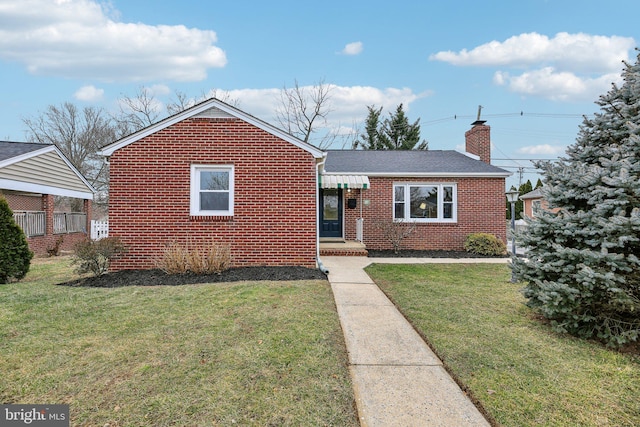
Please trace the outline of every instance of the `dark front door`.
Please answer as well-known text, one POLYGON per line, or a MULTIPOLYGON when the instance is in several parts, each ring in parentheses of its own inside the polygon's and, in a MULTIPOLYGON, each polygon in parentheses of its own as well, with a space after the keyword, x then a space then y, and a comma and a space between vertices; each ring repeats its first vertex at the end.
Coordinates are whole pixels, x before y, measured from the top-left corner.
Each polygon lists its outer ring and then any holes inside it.
POLYGON ((321 189, 320 194, 320 201, 319 205, 320 211, 320 237, 333 237, 342 238, 343 206, 342 193, 342 189, 321 189))

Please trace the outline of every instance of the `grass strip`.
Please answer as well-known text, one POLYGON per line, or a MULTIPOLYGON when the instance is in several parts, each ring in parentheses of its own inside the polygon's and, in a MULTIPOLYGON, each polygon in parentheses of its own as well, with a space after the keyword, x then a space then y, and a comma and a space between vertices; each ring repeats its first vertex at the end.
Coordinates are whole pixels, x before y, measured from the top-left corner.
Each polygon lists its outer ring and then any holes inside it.
POLYGON ((326 281, 226 283, 166 287, 76 288, 53 285, 72 278, 68 258, 36 260, 24 281, 0 287, 0 403, 66 403, 70 405, 72 425, 126 426, 217 425, 279 426, 322 425, 357 426, 358 422, 347 365, 346 351, 330 288, 326 281))
POLYGON ((375 264, 366 269, 369 274, 431 345, 454 376, 468 388, 472 394, 500 425, 517 427, 534 426, 640 426, 640 356, 608 349, 599 344, 555 333, 525 305, 520 292, 522 284, 511 284, 509 266, 494 264, 450 264, 406 265, 375 264))

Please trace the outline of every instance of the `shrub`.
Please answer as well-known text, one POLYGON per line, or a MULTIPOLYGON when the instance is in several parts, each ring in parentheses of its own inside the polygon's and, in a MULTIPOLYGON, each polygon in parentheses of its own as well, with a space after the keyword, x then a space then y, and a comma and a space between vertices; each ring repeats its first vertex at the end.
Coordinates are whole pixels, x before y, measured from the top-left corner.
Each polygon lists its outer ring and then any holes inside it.
POLYGON ((63 236, 59 236, 55 241, 53 246, 47 248, 47 252, 50 257, 59 256, 61 246, 64 241, 64 237, 63 236))
POLYGON ((376 224, 376 228, 382 231, 383 237, 391 243, 394 253, 397 254, 401 247, 403 240, 415 231, 416 226, 416 222, 392 221, 381 221, 376 224))
POLYGON ((23 278, 29 270, 30 262, 33 257, 33 252, 30 251, 26 237, 23 231, 13 218, 13 213, 9 207, 7 201, 2 197, 0 197, 0 284, 8 283, 11 280, 19 280, 23 278))
POLYGON ((503 256, 506 252, 506 245, 494 235, 486 233, 474 233, 467 236, 464 246, 465 250, 474 254, 490 256, 503 256))
POLYGON ((100 276, 104 274, 108 271, 111 260, 120 256, 127 251, 125 246, 118 237, 108 237, 98 240, 85 239, 74 246, 75 252, 72 264, 77 265, 75 273, 82 274, 90 272, 95 276, 100 276))
POLYGON ((205 274, 220 273, 228 269, 231 263, 230 247, 227 245, 218 244, 214 242, 210 244, 205 248, 196 248, 174 242, 170 244, 166 247, 160 260, 157 261, 157 266, 168 274, 178 274, 190 272, 197 274, 205 274))

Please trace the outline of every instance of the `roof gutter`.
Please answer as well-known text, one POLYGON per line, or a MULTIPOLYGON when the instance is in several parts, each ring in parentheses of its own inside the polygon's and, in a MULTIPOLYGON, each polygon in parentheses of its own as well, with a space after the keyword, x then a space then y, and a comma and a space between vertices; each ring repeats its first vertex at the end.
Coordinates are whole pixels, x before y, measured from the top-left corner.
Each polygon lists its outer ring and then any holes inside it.
POLYGON ((327 174, 354 175, 365 175, 369 177, 413 178, 411 177, 422 178, 461 178, 459 177, 468 178, 499 178, 512 176, 514 174, 508 171, 502 172, 488 172, 484 173, 464 172, 386 172, 368 172, 365 171, 361 172, 324 172, 327 174))

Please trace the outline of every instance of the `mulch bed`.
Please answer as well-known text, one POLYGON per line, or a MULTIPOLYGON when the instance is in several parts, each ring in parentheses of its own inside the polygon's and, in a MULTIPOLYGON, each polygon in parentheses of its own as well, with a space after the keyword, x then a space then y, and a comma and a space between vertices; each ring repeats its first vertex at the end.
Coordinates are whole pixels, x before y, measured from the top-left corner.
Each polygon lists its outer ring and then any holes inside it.
MULTIPOLYGON (((123 270, 106 274, 98 277, 87 277, 59 284, 63 286, 113 288, 127 286, 176 286, 203 283, 234 282, 243 281, 263 281, 326 280, 326 276, 320 270, 294 266, 290 267, 249 267, 233 268, 218 274, 168 274, 159 269, 145 270, 123 270)), ((403 250, 396 254, 391 250, 369 250, 369 257, 374 258, 386 257, 419 258, 484 258, 482 256, 462 251, 431 251, 403 250)))
POLYGON ((251 267, 233 268, 218 274, 168 274, 159 269, 145 270, 123 270, 105 274, 101 276, 83 278, 59 284, 65 286, 113 288, 127 286, 174 286, 204 283, 250 281, 258 281, 262 280, 275 281, 314 280, 326 280, 326 276, 320 270, 301 267, 266 267, 251 267))
MULTIPOLYGON (((494 256, 488 256, 480 255, 464 251, 425 250, 401 250, 396 254, 391 250, 368 250, 368 256, 374 258, 386 257, 387 258, 395 257, 406 258, 452 258, 456 259, 467 258, 497 258, 494 256)), ((509 255, 505 255, 501 257, 509 257, 509 255)))

